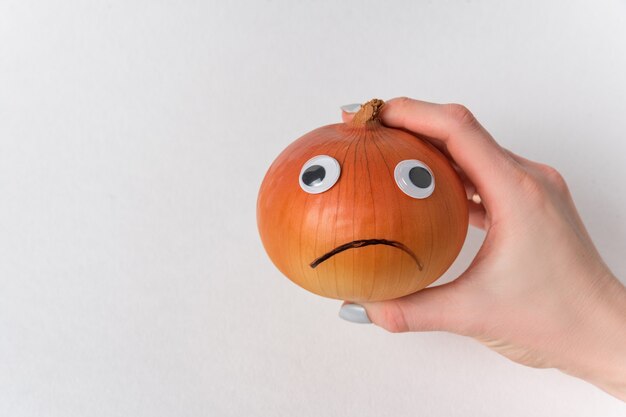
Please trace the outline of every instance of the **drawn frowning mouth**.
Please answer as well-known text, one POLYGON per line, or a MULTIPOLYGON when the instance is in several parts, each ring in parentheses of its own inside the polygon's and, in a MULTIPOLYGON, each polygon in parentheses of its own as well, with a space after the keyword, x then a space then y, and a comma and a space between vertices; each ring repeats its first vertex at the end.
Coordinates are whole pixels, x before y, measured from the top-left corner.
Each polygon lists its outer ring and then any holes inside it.
POLYGON ((356 240, 339 246, 329 252, 314 260, 309 266, 314 269, 320 264, 335 255, 349 249, 375 245, 385 245, 397 248, 407 253, 416 263, 420 272, 423 268, 423 266, 413 251, 402 243, 395 241, 383 239, 368 239, 364 240, 356 240))

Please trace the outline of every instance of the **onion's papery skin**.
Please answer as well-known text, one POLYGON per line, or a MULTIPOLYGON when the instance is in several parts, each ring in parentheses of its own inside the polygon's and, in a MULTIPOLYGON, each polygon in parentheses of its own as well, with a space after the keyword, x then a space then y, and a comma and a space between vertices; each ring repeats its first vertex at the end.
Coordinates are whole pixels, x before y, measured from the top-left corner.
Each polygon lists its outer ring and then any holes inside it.
POLYGON ((257 222, 264 248, 277 268, 294 283, 311 292, 326 297, 357 302, 393 299, 415 292, 431 284, 447 270, 461 250, 468 228, 468 202, 463 184, 447 158, 428 142, 402 130, 385 127, 375 120, 360 126, 341 123, 321 127, 303 136, 288 146, 271 165, 260 188, 257 205, 257 222), (340 162, 341 176, 332 188, 320 194, 308 194, 299 186, 299 175, 304 163, 316 155, 328 155, 340 162), (415 159, 426 164, 434 174, 435 188, 433 194, 424 199, 415 199, 403 193, 395 182, 394 169, 399 161, 415 159), (309 265, 319 257, 348 242, 365 239, 380 239, 399 242, 412 250, 422 265, 422 270, 407 252, 388 245, 373 245, 345 250, 329 258, 314 268, 309 265))

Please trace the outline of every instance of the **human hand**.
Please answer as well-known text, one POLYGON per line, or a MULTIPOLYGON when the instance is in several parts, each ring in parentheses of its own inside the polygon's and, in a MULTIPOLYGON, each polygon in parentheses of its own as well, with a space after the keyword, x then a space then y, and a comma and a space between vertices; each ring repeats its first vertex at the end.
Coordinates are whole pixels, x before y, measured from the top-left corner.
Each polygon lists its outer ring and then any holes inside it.
MULTIPOLYGON (((580 218, 565 182, 560 174, 550 166, 528 160, 501 147, 465 107, 454 104, 435 104, 404 98, 387 101, 380 116, 384 125, 409 130, 428 140, 450 158, 465 184, 470 200, 470 224, 486 230, 485 241, 468 269, 454 281, 393 300, 355 304, 348 302, 341 307, 340 316, 350 321, 371 322, 391 332, 443 330, 471 337, 510 359, 521 364, 538 368, 555 368, 588 381, 626 402, 626 288, 615 278, 597 251, 580 218)), ((342 113, 345 122, 352 117, 349 108, 342 113)))

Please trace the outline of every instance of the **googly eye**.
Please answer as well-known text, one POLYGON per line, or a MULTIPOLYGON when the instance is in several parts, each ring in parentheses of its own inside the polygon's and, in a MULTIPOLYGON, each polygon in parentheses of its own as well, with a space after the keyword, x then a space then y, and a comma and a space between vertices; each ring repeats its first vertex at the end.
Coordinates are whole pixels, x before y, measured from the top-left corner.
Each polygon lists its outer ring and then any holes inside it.
POLYGON ((404 160, 397 164, 394 171, 394 175, 396 183, 403 192, 411 197, 418 199, 423 199, 429 197, 433 192, 435 188, 435 181, 433 173, 427 165, 420 161, 416 160, 404 160))
POLYGON ((340 175, 340 166, 337 160, 327 155, 319 155, 308 160, 303 166, 300 173, 299 182, 302 189, 306 192, 312 194, 316 194, 324 192, 330 189, 337 181, 340 175))

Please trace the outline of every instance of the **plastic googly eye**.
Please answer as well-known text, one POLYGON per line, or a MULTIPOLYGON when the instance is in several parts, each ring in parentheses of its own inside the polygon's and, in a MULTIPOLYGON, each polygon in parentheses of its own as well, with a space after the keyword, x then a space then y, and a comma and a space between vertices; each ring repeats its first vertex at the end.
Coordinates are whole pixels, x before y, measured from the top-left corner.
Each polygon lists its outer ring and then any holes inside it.
POLYGON ((318 194, 329 190, 339 179, 341 169, 337 160, 327 155, 319 155, 307 161, 303 166, 300 173, 299 182, 302 189, 306 192, 312 194, 318 194))
POLYGON ((435 179, 433 173, 427 165, 418 160, 405 160, 398 163, 394 171, 394 175, 396 183, 403 192, 411 197, 418 199, 423 199, 428 197, 434 192, 435 186, 435 179))

